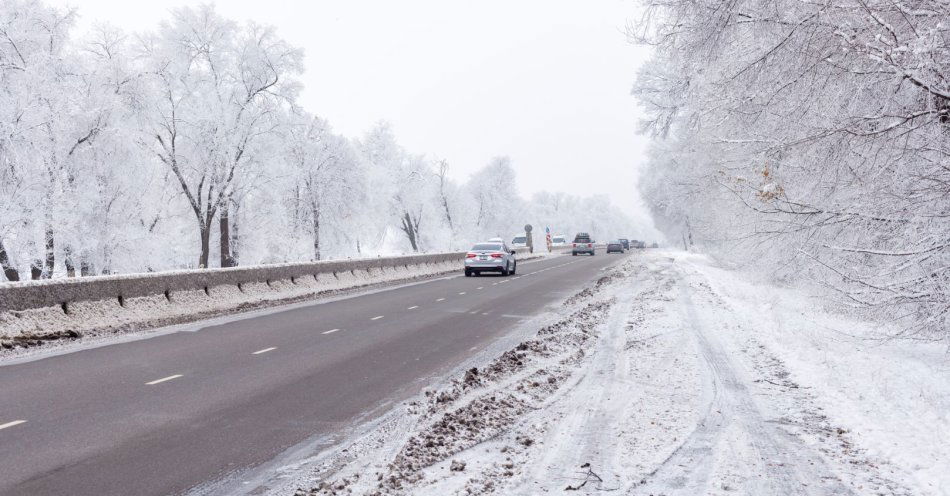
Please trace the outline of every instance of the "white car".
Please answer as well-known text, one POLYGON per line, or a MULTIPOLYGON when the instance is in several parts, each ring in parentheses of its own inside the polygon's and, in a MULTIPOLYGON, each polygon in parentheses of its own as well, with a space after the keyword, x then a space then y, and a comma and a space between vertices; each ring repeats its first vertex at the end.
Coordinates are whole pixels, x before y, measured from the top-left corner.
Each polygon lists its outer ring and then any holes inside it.
POLYGON ((523 247, 527 247, 527 236, 515 236, 509 246, 516 248, 523 247))
POLYGON ((493 242, 489 242, 479 243, 475 244, 467 254, 464 263, 464 273, 466 277, 476 276, 483 272, 499 272, 504 276, 513 275, 516 273, 517 263, 515 259, 515 251, 501 242, 493 242))
POLYGON ((565 236, 563 235, 556 235, 552 237, 552 241, 551 243, 552 247, 559 247, 566 246, 568 243, 565 236))

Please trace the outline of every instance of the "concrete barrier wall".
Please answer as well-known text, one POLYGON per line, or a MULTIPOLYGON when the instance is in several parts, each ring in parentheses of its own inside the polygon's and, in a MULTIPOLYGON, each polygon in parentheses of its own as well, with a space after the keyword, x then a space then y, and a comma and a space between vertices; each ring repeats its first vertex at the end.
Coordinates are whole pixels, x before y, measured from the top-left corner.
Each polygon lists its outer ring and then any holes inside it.
MULTIPOLYGON (((132 330, 186 322, 231 312, 302 300, 324 293, 389 282, 404 281, 461 270, 465 252, 446 253, 352 260, 288 264, 61 279, 0 284, 0 348, 35 345, 44 340, 75 336, 91 332, 132 330)), ((542 256, 528 254, 526 249, 519 249, 519 260, 542 256)))
POLYGON ((270 265, 217 269, 176 271, 140 274, 45 280, 13 283, 0 283, 0 311, 21 310, 62 304, 71 302, 126 298, 164 294, 178 291, 199 290, 224 285, 236 286, 270 284, 277 282, 318 277, 326 277, 335 273, 357 271, 365 275, 369 271, 379 272, 383 267, 412 266, 429 263, 458 262, 464 257, 464 252, 339 261, 326 261, 307 263, 270 265))

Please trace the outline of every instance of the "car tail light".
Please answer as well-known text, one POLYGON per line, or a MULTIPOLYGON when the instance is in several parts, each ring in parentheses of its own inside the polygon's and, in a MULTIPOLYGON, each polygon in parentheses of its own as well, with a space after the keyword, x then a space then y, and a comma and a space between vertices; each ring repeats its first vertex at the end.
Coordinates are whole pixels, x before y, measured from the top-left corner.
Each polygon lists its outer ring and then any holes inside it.
POLYGON ((587 247, 588 245, 588 247, 592 247, 592 243, 588 243, 587 247))
POLYGON ((474 253, 467 253, 466 258, 475 258, 477 255, 474 253))
POLYGON ((497 254, 491 254, 491 257, 494 258, 501 258, 504 256, 501 254, 495 253, 497 254))
POLYGON ((577 247, 577 243, 572 243, 572 247, 576 247, 575 248, 577 247))

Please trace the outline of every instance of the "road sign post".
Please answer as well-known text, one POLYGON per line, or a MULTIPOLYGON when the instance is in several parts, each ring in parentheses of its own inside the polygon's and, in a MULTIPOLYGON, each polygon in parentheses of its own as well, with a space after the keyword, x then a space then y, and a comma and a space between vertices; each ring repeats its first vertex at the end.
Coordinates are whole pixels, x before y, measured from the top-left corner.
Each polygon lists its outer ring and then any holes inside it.
POLYGON ((533 241, 531 231, 532 233, 532 227, 530 224, 526 224, 524 227, 526 235, 527 246, 529 249, 529 253, 533 253, 533 241))

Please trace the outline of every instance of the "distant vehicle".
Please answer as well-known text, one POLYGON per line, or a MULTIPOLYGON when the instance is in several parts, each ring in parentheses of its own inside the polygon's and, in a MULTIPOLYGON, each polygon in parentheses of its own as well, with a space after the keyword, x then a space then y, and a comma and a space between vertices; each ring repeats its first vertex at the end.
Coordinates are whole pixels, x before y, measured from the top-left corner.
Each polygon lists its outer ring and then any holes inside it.
POLYGON ((646 246, 644 241, 637 241, 636 248, 640 249, 644 249, 646 246))
POLYGON ((493 242, 502 243, 504 242, 502 238, 500 237, 496 237, 489 239, 488 242, 493 242))
POLYGON ((504 276, 513 275, 516 273, 517 263, 515 259, 515 251, 503 242, 485 242, 476 244, 467 252, 464 264, 464 273, 466 277, 476 276, 483 272, 499 272, 504 276))
POLYGON ((552 246, 555 247, 566 246, 568 243, 565 236, 563 235, 556 235, 552 237, 552 246))
POLYGON ((653 242, 651 246, 651 248, 657 248, 659 247, 657 242, 653 242))
POLYGON ((511 242, 511 246, 516 248, 521 247, 526 247, 527 245, 527 237, 525 236, 515 236, 511 242))
POLYGON ((624 250, 629 250, 630 248, 630 242, 628 239, 622 238, 618 240, 623 244, 624 250))
POLYGON ((619 239, 614 241, 610 241, 607 245, 606 251, 608 254, 613 252, 620 253, 624 253, 624 249, 623 244, 619 239))
POLYGON ((588 233, 583 233, 583 232, 576 235, 572 244, 572 256, 576 256, 580 253, 585 253, 593 256, 596 254, 593 240, 591 238, 588 233))

